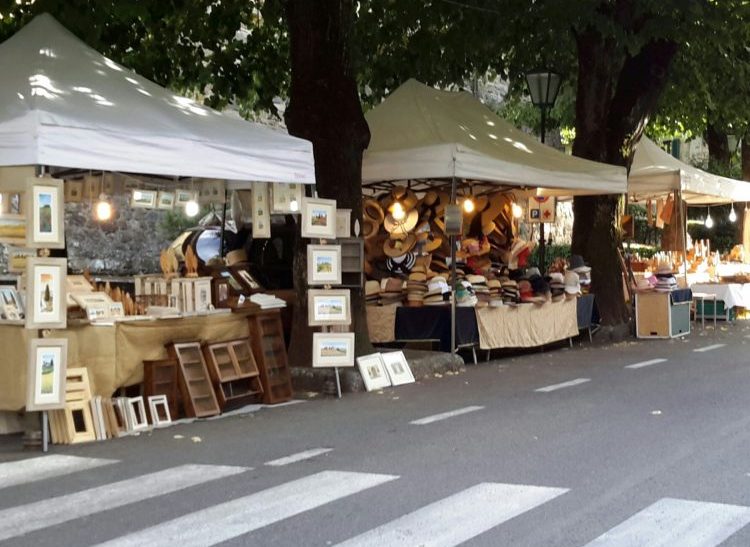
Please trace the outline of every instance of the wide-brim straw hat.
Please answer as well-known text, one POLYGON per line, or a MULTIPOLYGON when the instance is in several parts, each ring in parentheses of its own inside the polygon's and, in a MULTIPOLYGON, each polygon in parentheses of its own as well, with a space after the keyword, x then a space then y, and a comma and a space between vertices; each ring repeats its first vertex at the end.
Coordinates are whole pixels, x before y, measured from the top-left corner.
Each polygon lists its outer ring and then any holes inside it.
POLYGON ((383 250, 386 255, 390 257, 398 257, 404 255, 412 250, 416 243, 416 237, 412 234, 407 234, 404 239, 389 239, 384 243, 383 250))
POLYGON ((392 214, 386 215, 384 223, 385 228, 391 235, 391 237, 402 238, 411 232, 417 225, 419 218, 418 212, 415 208, 406 213, 405 219, 399 221, 394 218, 392 214))
POLYGON ((363 228, 362 235, 364 239, 369 239, 375 237, 378 233, 380 227, 380 223, 373 219, 367 216, 363 217, 363 228))
POLYGON ((365 284, 365 292, 366 296, 370 296, 380 294, 381 290, 380 282, 372 280, 368 280, 365 284))
POLYGON ((382 223, 384 219, 384 213, 383 209, 378 201, 372 198, 368 198, 363 201, 363 220, 370 219, 378 224, 382 223))
POLYGON ((398 186, 393 189, 391 193, 394 202, 396 201, 400 202, 405 212, 407 212, 415 208, 419 202, 419 200, 413 191, 403 186, 398 186))

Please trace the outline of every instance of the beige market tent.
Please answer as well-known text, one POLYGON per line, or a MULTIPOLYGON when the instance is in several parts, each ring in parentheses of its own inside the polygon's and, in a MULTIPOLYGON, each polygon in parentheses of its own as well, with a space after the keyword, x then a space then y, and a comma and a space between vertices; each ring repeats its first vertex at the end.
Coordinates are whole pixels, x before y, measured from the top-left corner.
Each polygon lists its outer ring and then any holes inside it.
POLYGON ((685 202, 689 205, 708 205, 750 201, 750 183, 714 175, 682 162, 663 150, 651 140, 644 136, 638 145, 628 180, 628 192, 634 199, 644 199, 661 196, 674 191, 680 191, 685 202))
POLYGON ((533 188, 542 187, 569 190, 569 194, 578 193, 605 194, 626 192, 626 173, 624 168, 590 161, 568 155, 543 144, 534 137, 517 129, 501 118, 470 94, 437 90, 412 79, 403 84, 385 100, 366 114, 372 137, 363 162, 363 183, 417 179, 462 179, 533 188))

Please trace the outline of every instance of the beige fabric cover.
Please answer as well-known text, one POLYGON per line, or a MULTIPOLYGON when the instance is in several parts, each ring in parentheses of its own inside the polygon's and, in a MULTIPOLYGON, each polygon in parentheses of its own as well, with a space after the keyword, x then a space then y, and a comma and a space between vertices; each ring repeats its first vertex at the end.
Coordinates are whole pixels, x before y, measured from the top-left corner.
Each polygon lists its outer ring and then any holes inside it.
POLYGON ((370 338, 372 343, 387 343, 395 340, 395 322, 397 306, 393 305, 385 306, 367 306, 367 319, 370 338))

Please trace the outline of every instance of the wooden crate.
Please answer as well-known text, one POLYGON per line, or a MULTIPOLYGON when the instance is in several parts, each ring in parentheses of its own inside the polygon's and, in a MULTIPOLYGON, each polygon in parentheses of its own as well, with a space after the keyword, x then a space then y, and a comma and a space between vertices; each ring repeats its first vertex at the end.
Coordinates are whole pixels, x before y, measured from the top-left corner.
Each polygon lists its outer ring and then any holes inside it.
POLYGON ((203 355, 200 342, 172 343, 166 344, 169 355, 178 362, 180 377, 180 386, 181 394, 187 417, 206 417, 219 414, 220 410, 203 355))
POLYGON ((260 398, 263 393, 263 387, 260 381, 258 369, 247 338, 225 342, 203 344, 203 350, 209 372, 212 378, 219 403, 222 409, 228 406, 237 406, 260 398))
POLYGON ((144 368, 143 395, 147 399, 152 396, 159 395, 166 395, 170 414, 174 420, 181 416, 180 409, 181 404, 180 389, 180 381, 179 366, 176 359, 162 359, 160 360, 146 360, 143 362, 144 368))
POLYGON ((252 351, 259 368, 261 381, 264 389, 263 402, 267 404, 274 404, 291 400, 293 392, 280 314, 278 310, 270 310, 253 314, 248 317, 252 351))

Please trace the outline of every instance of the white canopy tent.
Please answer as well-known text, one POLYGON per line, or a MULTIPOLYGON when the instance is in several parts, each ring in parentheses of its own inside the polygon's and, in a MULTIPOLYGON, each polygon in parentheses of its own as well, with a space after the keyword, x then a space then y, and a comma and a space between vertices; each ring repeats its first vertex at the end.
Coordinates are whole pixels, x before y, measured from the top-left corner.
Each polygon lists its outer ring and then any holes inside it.
POLYGON ((173 176, 197 177, 241 181, 261 181, 299 183, 315 183, 312 143, 206 107, 159 86, 112 61, 84 44, 48 14, 37 17, 12 37, 0 45, 0 72, 4 76, 0 91, 0 166, 37 165, 173 176))
POLYGON ((676 190, 681 191, 683 200, 689 205, 711 205, 750 201, 750 183, 719 176, 698 169, 679 160, 663 150, 651 140, 644 136, 638 144, 628 180, 628 194, 636 199, 645 199, 662 196, 676 190))
POLYGON ((533 188, 542 187, 567 190, 567 194, 609 194, 626 192, 626 173, 624 168, 590 161, 565 154, 541 143, 534 137, 517 129, 493 112, 470 94, 437 90, 412 79, 402 85, 380 104, 366 114, 371 133, 371 140, 363 160, 363 183, 417 179, 462 179, 533 188))

